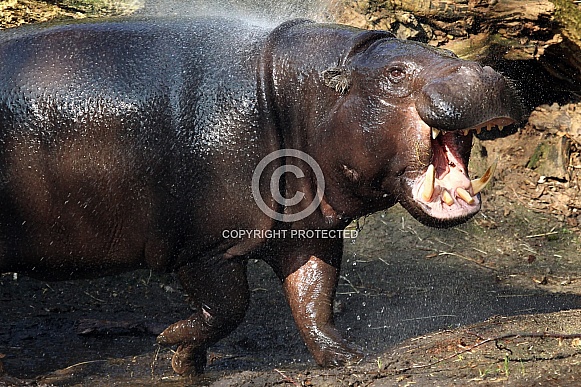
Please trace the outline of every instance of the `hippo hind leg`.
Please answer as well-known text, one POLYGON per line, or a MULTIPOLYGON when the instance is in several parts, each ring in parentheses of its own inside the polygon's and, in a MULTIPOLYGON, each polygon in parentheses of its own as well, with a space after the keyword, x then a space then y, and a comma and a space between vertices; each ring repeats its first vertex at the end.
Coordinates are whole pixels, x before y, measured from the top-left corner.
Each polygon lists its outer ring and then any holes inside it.
POLYGON ((171 345, 178 344, 178 348, 172 357, 172 368, 179 374, 201 373, 206 363, 206 354, 207 348, 230 333, 242 322, 249 303, 249 292, 246 274, 246 264, 243 260, 217 258, 208 260, 194 262, 183 267, 178 270, 179 279, 189 296, 195 311, 188 319, 179 321, 166 328, 157 338, 158 343, 164 345, 171 345))

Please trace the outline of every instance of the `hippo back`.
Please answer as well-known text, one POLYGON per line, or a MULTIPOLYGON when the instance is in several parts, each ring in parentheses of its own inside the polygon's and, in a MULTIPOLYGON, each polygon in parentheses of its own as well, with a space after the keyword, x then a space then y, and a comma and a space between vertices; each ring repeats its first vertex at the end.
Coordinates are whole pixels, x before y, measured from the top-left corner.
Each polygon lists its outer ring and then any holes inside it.
MULTIPOLYGON (((152 267, 166 267, 186 242, 196 251, 212 250, 225 243, 219 233, 226 227, 244 227, 249 218, 244 209, 253 208, 239 203, 252 200, 249 183, 252 173, 250 159, 259 159, 273 146, 271 137, 261 134, 261 119, 258 111, 256 71, 260 45, 268 31, 241 22, 213 19, 191 20, 108 21, 6 31, 0 35, 0 232, 0 249, 5 252, 0 267, 15 270, 48 257, 52 262, 47 268, 71 262, 67 257, 80 257, 86 264, 72 264, 69 271, 58 269, 65 277, 93 272, 107 266, 106 272, 133 267, 146 261, 152 267), (22 242, 30 239, 39 242, 32 246, 22 242)), ((42 271, 42 265, 31 265, 42 271)))

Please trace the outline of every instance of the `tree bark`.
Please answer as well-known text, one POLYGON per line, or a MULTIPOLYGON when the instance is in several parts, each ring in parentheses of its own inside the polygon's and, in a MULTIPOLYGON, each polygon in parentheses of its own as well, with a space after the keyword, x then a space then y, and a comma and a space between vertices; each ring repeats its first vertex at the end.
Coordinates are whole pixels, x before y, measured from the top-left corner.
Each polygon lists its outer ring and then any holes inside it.
POLYGON ((450 49, 462 58, 487 62, 523 60, 536 61, 545 68, 549 74, 569 84, 568 89, 574 93, 581 93, 581 4, 572 0, 536 0, 532 1, 512 0, 370 0, 348 1, 338 20, 363 28, 392 30, 400 38, 420 40, 432 45, 450 49))

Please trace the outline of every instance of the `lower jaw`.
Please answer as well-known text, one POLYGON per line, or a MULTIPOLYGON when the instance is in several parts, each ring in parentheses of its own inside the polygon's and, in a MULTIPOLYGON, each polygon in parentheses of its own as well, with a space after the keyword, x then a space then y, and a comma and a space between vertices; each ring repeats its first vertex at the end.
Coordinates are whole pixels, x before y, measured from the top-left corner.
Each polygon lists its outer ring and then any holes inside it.
POLYGON ((413 204, 403 202, 405 201, 400 202, 405 209, 417 220, 421 223, 427 226, 439 228, 447 228, 456 226, 465 222, 471 218, 479 212, 481 205, 480 201, 469 207, 447 208, 441 211, 434 211, 428 207, 423 203, 413 200, 413 204))

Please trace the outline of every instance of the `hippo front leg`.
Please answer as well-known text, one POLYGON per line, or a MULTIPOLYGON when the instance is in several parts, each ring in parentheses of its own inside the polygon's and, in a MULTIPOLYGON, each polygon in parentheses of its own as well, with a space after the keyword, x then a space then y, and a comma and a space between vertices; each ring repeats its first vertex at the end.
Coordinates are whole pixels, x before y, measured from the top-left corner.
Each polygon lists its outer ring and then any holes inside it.
POLYGON ((243 319, 249 302, 249 292, 246 274, 246 263, 236 258, 219 258, 197 261, 184 266, 178 270, 179 280, 189 296, 195 312, 187 319, 176 322, 164 330, 157 338, 158 343, 164 345, 179 345, 172 358, 172 368, 179 374, 201 373, 206 363, 206 351, 208 347, 227 335, 235 329, 243 319))
POLYGON ((362 358, 362 352, 343 338, 334 325, 333 316, 333 302, 339 275, 339 264, 335 265, 330 264, 315 256, 310 256, 304 264, 284 278, 283 285, 286 297, 291 309, 294 318, 303 339, 318 364, 325 367, 342 365, 355 362, 362 358))

